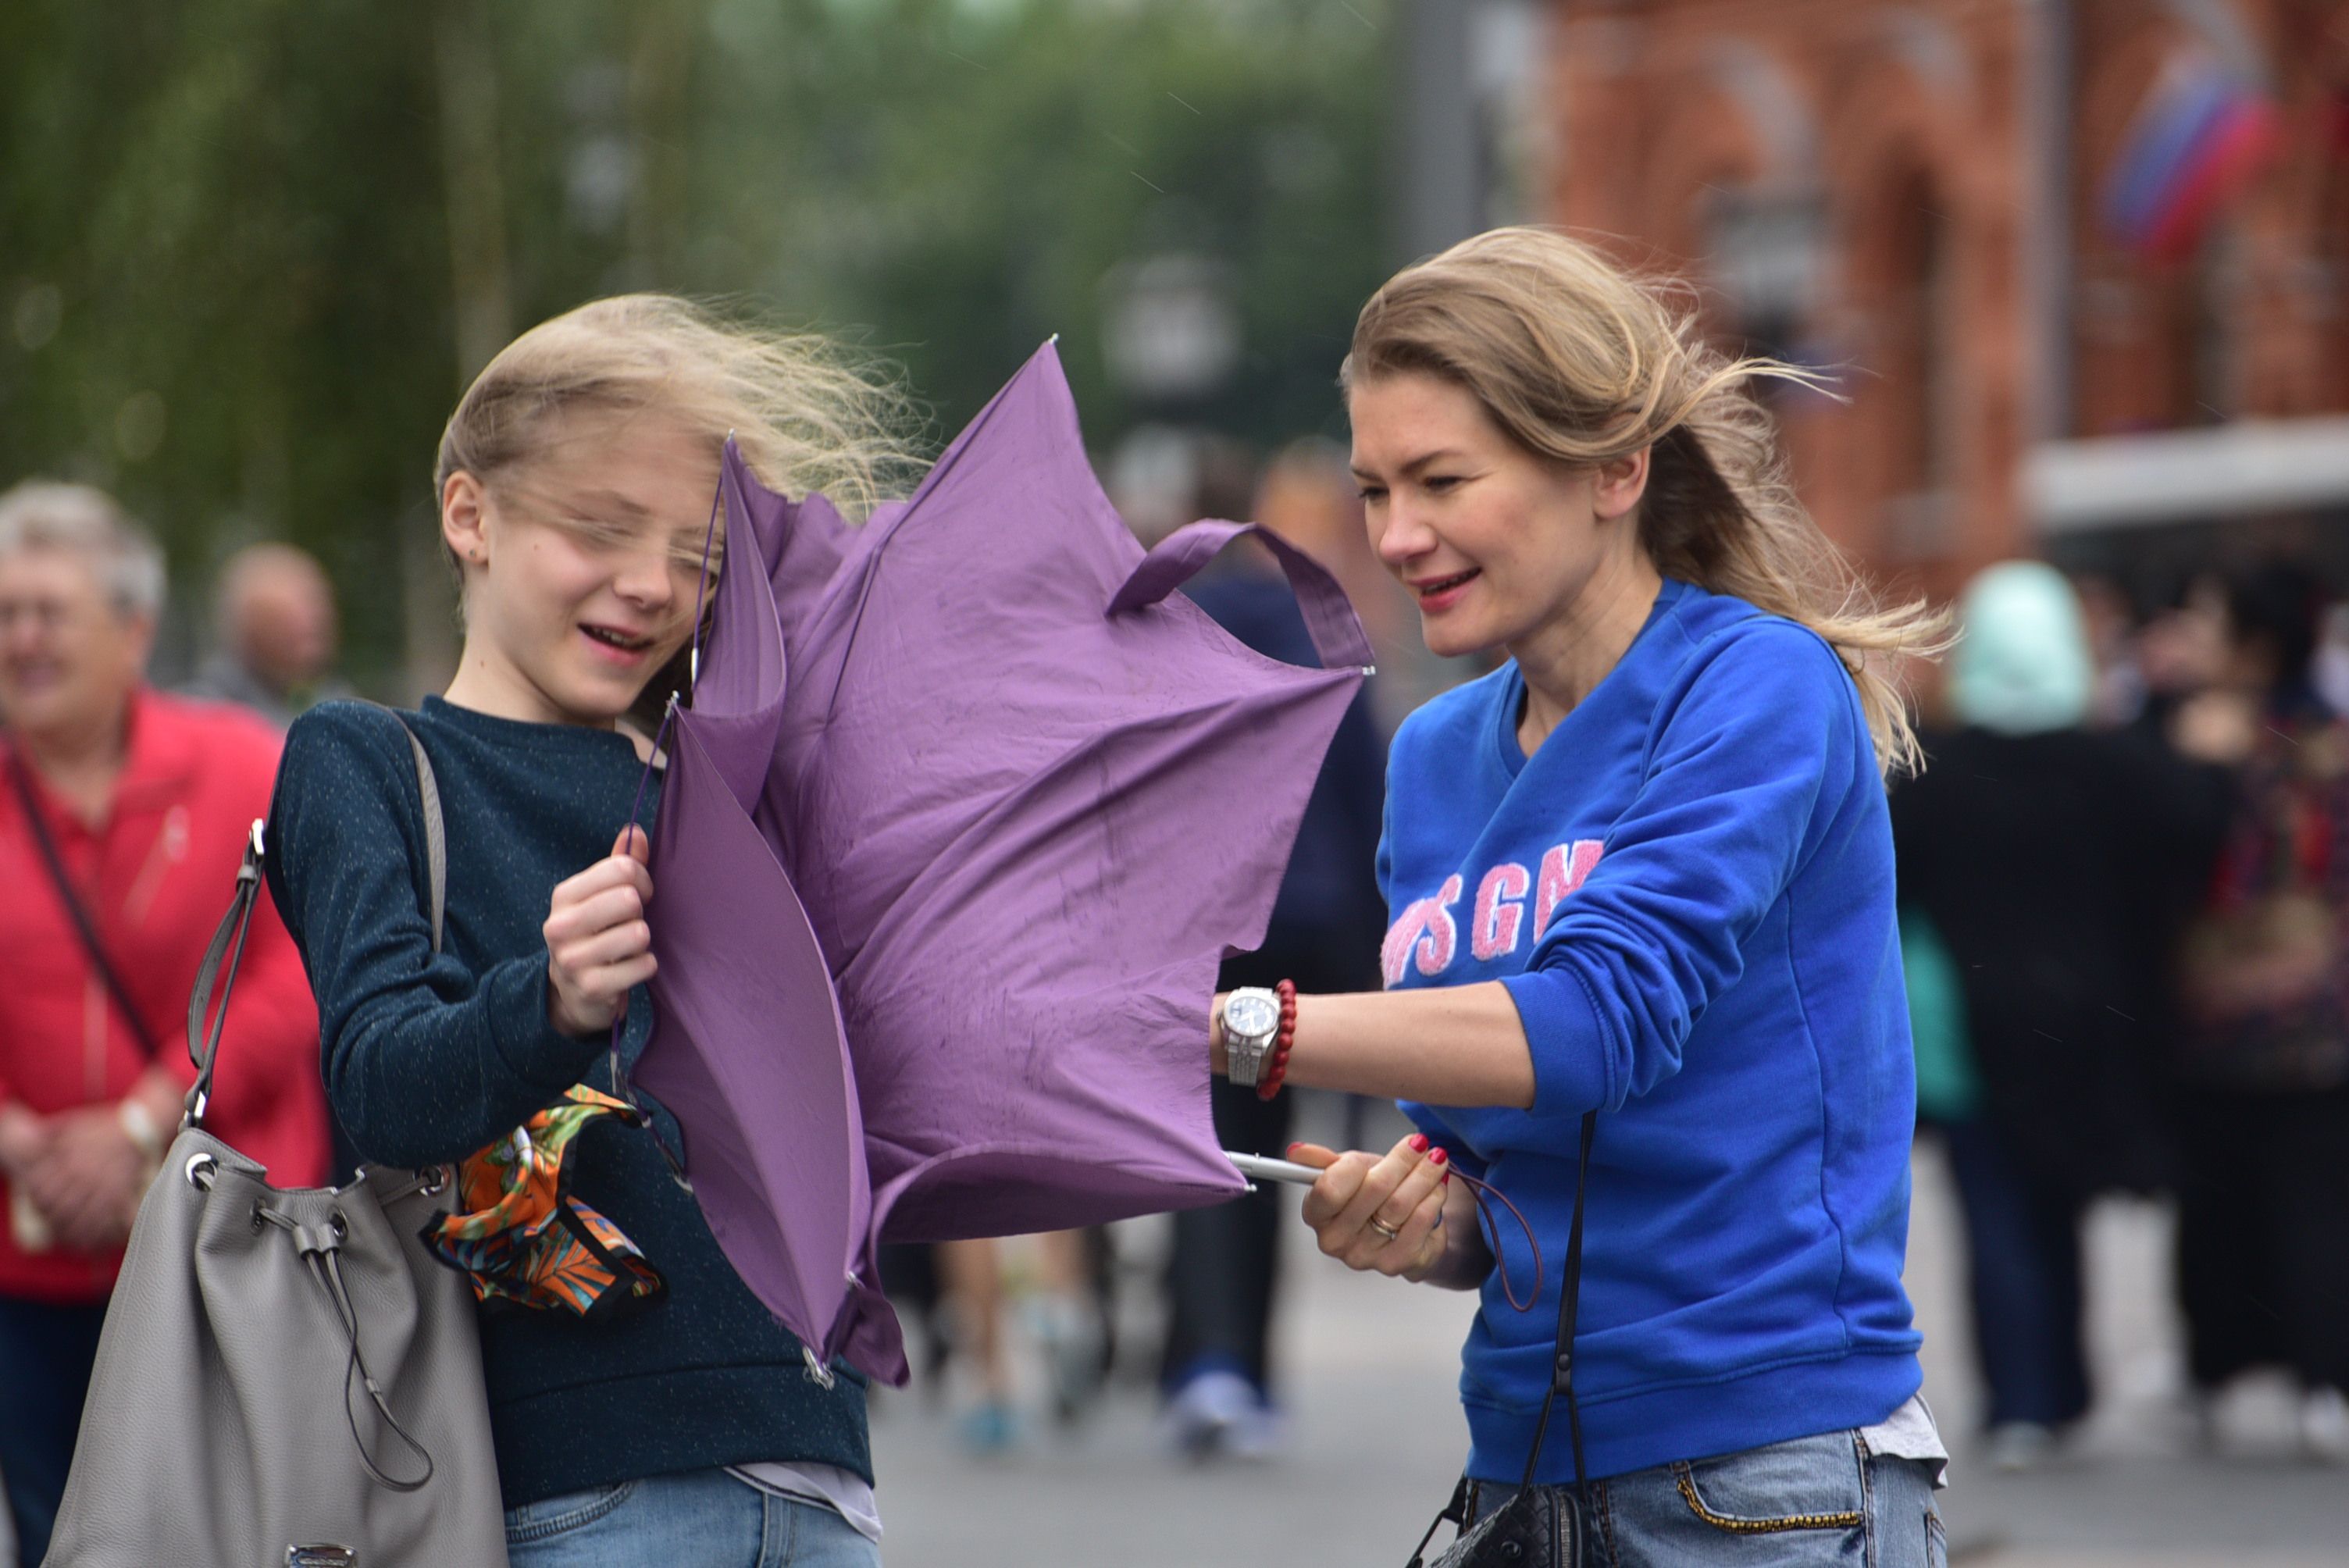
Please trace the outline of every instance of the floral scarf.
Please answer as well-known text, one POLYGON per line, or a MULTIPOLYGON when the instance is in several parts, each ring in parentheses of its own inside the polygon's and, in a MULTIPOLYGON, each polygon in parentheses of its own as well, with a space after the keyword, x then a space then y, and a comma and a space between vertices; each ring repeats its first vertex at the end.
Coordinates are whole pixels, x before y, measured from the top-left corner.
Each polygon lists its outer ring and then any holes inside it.
POLYGON ((581 1085, 507 1137, 460 1161, 457 1176, 457 1210, 429 1226, 422 1237, 440 1257, 468 1274, 478 1300, 486 1305, 568 1312, 590 1320, 617 1315, 637 1307, 664 1289, 664 1283, 632 1241, 604 1215, 571 1195, 566 1155, 573 1140, 588 1124, 607 1116, 641 1127, 645 1117, 635 1107, 581 1085))

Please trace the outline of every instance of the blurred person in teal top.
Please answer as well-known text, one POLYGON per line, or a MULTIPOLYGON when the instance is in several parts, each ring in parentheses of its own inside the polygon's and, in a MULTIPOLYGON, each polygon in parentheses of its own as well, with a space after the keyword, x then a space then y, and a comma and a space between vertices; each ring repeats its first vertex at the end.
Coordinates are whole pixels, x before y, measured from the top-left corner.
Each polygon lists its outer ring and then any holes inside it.
MULTIPOLYGON (((1304 1209, 1324 1251, 1353 1267, 1483 1295, 1461 1375, 1472 1521, 1511 1496, 1537 1450, 1537 1484, 1584 1481, 1593 1512, 1583 1562, 1921 1564, 1939 1560, 1933 1491, 1945 1456, 1920 1395, 1919 1341, 1901 1284, 1914 1105, 1883 777, 1915 753, 1892 666, 1934 645, 1938 623, 1920 607, 1878 608, 1785 487, 1755 378, 1800 373, 1707 351, 1672 297, 1562 235, 1523 228, 1485 234, 1394 277, 1363 309, 1343 377, 1372 542, 1416 602, 1431 652, 1506 655, 1502 667, 1412 715, 1392 744, 1380 872, 1392 923, 1382 951, 1386 993, 1297 997, 1286 1080, 1397 1098, 1423 1130, 1382 1155, 1296 1146, 1292 1157, 1324 1169, 1304 1209), (1583 1116, 1596 1111, 1573 1377, 1580 1433, 1569 1444, 1566 1408, 1536 1449, 1554 1351, 1583 1116), (1483 1233, 1459 1171, 1489 1183, 1526 1218, 1483 1233)), ((1232 1057, 1220 1006, 1210 1047, 1219 1068, 1232 1057)))

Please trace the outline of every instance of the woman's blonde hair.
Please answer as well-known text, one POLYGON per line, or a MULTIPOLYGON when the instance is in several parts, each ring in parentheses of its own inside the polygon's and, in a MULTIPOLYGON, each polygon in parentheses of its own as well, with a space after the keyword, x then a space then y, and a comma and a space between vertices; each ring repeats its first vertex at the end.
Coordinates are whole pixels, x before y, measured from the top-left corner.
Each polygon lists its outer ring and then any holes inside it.
POLYGON ((1728 356, 1704 344, 1682 290, 1626 273, 1588 245, 1550 230, 1517 226, 1485 232, 1396 274, 1362 308, 1340 378, 1346 389, 1391 373, 1427 373, 1465 387, 1510 438, 1538 457, 1578 467, 1597 467, 1650 449, 1651 468, 1638 521, 1640 541, 1661 572, 1809 626, 1836 649, 1856 685, 1882 770, 1913 771, 1922 761, 1899 679, 1905 659, 1940 652, 1946 619, 1922 602, 1887 606, 1810 517, 1789 482, 1772 418, 1752 390, 1766 378, 1815 386, 1808 373, 1773 360, 1728 356))
POLYGON ((911 482, 922 469, 906 437, 916 424, 898 384, 875 364, 818 335, 776 333, 723 318, 708 307, 669 294, 638 294, 595 300, 529 329, 492 359, 464 394, 443 431, 435 472, 436 497, 456 471, 469 472, 486 482, 545 453, 564 418, 582 413, 659 413, 708 441, 714 460, 730 430, 751 469, 768 488, 798 497, 819 490, 853 520, 911 482))

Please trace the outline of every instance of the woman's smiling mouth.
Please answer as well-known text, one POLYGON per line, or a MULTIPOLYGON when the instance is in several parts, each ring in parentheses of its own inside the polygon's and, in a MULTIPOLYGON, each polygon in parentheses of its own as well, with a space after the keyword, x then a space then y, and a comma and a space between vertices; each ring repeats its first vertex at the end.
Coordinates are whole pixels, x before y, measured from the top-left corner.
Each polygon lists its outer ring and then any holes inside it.
POLYGON ((1466 586, 1481 574, 1481 569, 1472 569, 1465 572, 1408 584, 1423 614, 1440 613, 1457 603, 1466 586))

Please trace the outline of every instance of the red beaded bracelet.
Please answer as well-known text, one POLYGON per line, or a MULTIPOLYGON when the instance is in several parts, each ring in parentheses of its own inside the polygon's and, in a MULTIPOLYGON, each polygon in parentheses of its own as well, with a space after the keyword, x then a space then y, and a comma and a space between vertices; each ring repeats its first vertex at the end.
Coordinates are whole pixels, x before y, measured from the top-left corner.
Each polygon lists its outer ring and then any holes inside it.
POLYGON ((1283 979, 1275 987, 1280 1008, 1278 1030, 1270 1057, 1259 1076, 1256 1090, 1260 1100, 1269 1101, 1276 1096, 1282 1085, 1295 1034, 1298 997, 1293 981, 1283 979))

